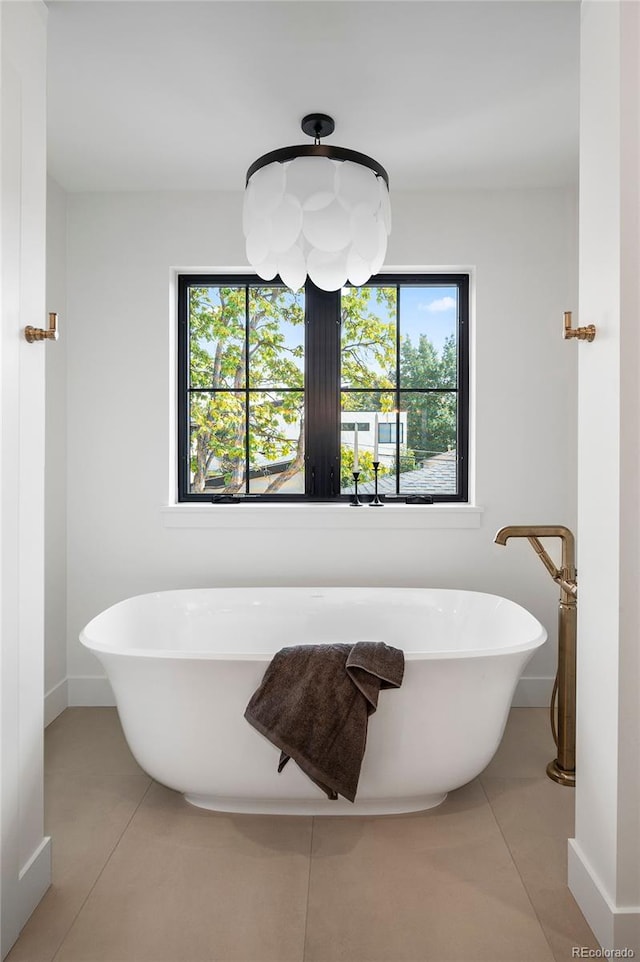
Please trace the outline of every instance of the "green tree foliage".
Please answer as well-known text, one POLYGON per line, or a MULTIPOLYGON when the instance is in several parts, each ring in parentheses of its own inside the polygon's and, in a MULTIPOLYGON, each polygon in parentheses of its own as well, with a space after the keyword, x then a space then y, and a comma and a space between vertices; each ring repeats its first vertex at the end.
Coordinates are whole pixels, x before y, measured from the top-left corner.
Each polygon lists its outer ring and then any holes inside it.
MULTIPOLYGON (((415 451, 402 445, 399 462, 399 469, 400 473, 403 473, 414 470, 418 467, 418 464, 415 451)), ((396 459, 394 458, 391 467, 390 472, 395 474, 396 470, 396 459)))
MULTIPOLYGON (((353 486, 353 469, 354 453, 352 447, 342 446, 340 463, 341 467, 341 487, 344 488, 353 486)), ((374 479, 373 458, 373 453, 369 451, 359 451, 358 465, 359 467, 359 484, 369 481, 374 479)), ((379 477, 389 473, 389 468, 381 464, 378 471, 379 477)))
MULTIPOLYGON (((387 391, 395 387, 396 335, 395 323, 397 294, 396 288, 362 288, 347 288, 341 296, 341 380, 343 388, 370 389, 374 391, 387 391)), ((378 395, 365 391, 344 395, 343 404, 350 410, 370 411, 374 410, 389 411, 393 410, 393 399, 391 394, 378 395)))
MULTIPOLYGON (((419 462, 432 455, 456 446, 456 395, 452 393, 437 394, 403 394, 403 403, 407 412, 407 432, 409 441, 419 462)), ((427 336, 421 333, 417 346, 404 337, 401 344, 400 370, 402 388, 421 387, 446 388, 455 387, 457 378, 457 352, 455 336, 451 335, 446 339, 440 357, 427 336)))
POLYGON ((455 387, 457 382, 457 366, 458 360, 456 339, 454 335, 450 335, 446 339, 443 346, 441 357, 439 361, 438 371, 440 382, 440 387, 455 387))
POLYGON ((420 334, 417 346, 407 337, 402 338, 401 344, 400 357, 401 387, 410 388, 440 387, 439 378, 439 359, 436 351, 430 340, 425 334, 420 334))

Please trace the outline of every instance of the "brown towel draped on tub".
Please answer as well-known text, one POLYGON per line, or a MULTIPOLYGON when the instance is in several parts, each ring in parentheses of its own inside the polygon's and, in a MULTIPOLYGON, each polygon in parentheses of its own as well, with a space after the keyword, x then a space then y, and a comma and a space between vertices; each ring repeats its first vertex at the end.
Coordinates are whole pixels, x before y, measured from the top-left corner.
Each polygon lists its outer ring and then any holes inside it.
POLYGON ((339 794, 354 802, 366 740, 368 716, 376 710, 379 690, 400 687, 404 670, 404 652, 379 642, 359 642, 353 645, 336 644, 284 647, 274 656, 259 687, 251 698, 245 712, 247 721, 281 750, 279 773, 291 756, 309 777, 334 801, 339 794))

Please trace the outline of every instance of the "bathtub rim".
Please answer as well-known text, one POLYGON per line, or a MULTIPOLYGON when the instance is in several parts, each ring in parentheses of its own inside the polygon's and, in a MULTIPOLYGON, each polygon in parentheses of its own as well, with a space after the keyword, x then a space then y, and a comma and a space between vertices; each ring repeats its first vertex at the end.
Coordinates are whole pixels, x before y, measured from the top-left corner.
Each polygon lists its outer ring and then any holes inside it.
MULTIPOLYGON (((102 617, 139 599, 196 592, 239 591, 249 591, 256 589, 267 591, 285 591, 289 590, 312 591, 340 590, 353 591, 436 592, 446 594, 465 594, 503 602, 525 613, 539 627, 536 636, 524 642, 496 647, 451 650, 417 651, 404 652, 405 661, 450 660, 493 657, 504 655, 532 652, 546 643, 548 636, 546 628, 528 609, 511 599, 492 593, 459 588, 439 588, 371 585, 363 586, 326 585, 322 586, 292 585, 282 586, 245 585, 241 586, 226 586, 168 589, 142 593, 130 596, 117 602, 95 615, 80 631, 79 638, 84 647, 98 655, 120 656, 124 658, 138 658, 189 661, 251 662, 268 664, 279 649, 269 652, 223 651, 135 648, 115 648, 104 643, 89 639, 89 632, 102 617)), ((356 640, 383 641, 387 639, 367 637, 356 640)))

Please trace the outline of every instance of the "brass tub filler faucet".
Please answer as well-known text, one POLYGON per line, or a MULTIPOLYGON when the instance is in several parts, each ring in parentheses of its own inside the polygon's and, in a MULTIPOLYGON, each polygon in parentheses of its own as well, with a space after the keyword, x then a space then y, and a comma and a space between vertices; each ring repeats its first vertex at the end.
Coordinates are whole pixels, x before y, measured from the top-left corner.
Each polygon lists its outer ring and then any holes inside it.
POLYGON ((510 537, 526 537, 553 579, 560 587, 558 627, 558 666, 551 699, 550 711, 552 732, 557 749, 557 757, 549 763, 546 770, 549 777, 562 785, 575 786, 576 682, 577 596, 577 574, 575 566, 575 540, 573 534, 567 527, 560 525, 515 525, 501 528, 496 534, 494 542, 504 546, 510 537), (561 567, 558 569, 538 539, 557 536, 562 542, 561 567), (557 694, 557 728, 555 723, 554 706, 557 694))

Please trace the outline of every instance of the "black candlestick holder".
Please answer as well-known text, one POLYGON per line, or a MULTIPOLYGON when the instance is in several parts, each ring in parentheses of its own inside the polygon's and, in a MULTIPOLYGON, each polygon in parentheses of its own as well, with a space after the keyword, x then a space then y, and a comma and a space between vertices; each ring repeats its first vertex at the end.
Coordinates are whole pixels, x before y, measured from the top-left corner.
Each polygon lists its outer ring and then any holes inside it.
POLYGON ((368 506, 384 506, 383 501, 379 498, 378 491, 378 479, 379 461, 373 461, 374 475, 374 497, 368 506))
POLYGON ((362 506, 362 502, 360 500, 358 496, 358 481, 360 473, 359 471, 354 471, 352 472, 355 487, 355 491, 350 502, 350 506, 362 506))

